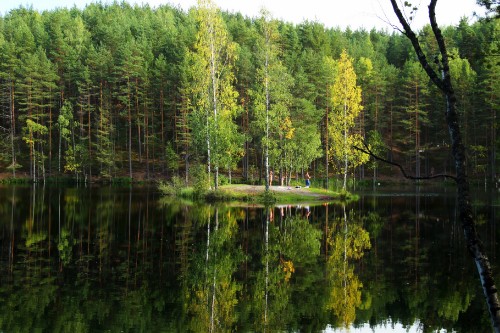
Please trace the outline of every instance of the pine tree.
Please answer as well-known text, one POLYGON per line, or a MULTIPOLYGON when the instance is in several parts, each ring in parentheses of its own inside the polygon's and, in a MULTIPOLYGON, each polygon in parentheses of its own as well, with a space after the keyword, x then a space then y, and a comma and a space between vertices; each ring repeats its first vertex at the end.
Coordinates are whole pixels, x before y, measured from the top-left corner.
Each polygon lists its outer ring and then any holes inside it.
POLYGON ((39 48, 32 54, 27 55, 24 59, 24 65, 22 69, 23 80, 19 82, 19 88, 18 90, 20 110, 24 112, 22 120, 25 124, 24 131, 25 132, 24 141, 28 144, 30 152, 30 172, 31 176, 34 181, 38 180, 37 173, 45 180, 46 173, 45 162, 47 156, 47 152, 51 149, 47 144, 48 128, 46 133, 44 128, 47 128, 47 122, 51 127, 51 119, 48 117, 51 113, 56 84, 58 78, 53 65, 47 57, 43 49, 39 48))
POLYGON ((4 129, 8 129, 1 137, 1 145, 0 160, 4 161, 8 164, 7 168, 11 171, 14 178, 16 177, 16 170, 22 166, 17 162, 17 154, 16 143, 18 140, 16 128, 16 106, 15 101, 16 79, 16 68, 17 58, 15 54, 15 45, 4 38, 4 31, 0 31, 0 107, 1 111, 0 118, 4 129))
POLYGON ((428 123, 428 113, 426 109, 427 104, 426 99, 428 92, 427 86, 428 78, 418 62, 412 61, 408 61, 405 65, 403 80, 404 92, 403 107, 406 114, 401 122, 409 134, 405 136, 405 140, 412 140, 409 142, 405 142, 409 147, 409 151, 413 150, 413 154, 415 163, 415 176, 420 178, 421 170, 420 164, 421 160, 421 150, 424 150, 425 146, 422 142, 422 127, 428 123))
POLYGON ((467 164, 474 167, 468 174, 475 174, 480 168, 486 164, 479 160, 478 151, 484 151, 485 147, 482 143, 482 137, 478 134, 478 130, 481 126, 481 122, 478 118, 480 113, 475 106, 477 102, 477 97, 471 98, 471 92, 476 90, 477 76, 476 72, 472 69, 467 59, 464 59, 459 56, 457 49, 450 49, 451 58, 449 62, 452 82, 455 89, 457 100, 457 107, 463 126, 463 134, 464 144, 472 148, 467 157, 472 163, 467 164))
POLYGON ((115 165, 120 162, 115 153, 115 118, 112 112, 112 105, 110 101, 110 79, 109 75, 112 65, 112 56, 107 48, 90 46, 86 63, 82 76, 82 85, 81 90, 83 96, 89 96, 94 100, 95 114, 94 129, 95 137, 92 144, 95 155, 95 159, 98 163, 99 174, 106 179, 111 178, 115 169, 115 165))
POLYGON ((487 151, 489 175, 485 178, 491 182, 498 181, 499 167, 500 164, 498 151, 500 147, 500 137, 498 121, 498 112, 500 104, 498 97, 500 94, 500 88, 498 83, 500 80, 500 64, 498 60, 498 56, 500 48, 499 38, 500 32, 500 26, 499 19, 491 23, 490 31, 492 43, 488 45, 485 58, 480 69, 480 81, 479 94, 482 102, 481 106, 483 116, 480 122, 484 127, 484 133, 486 137, 485 144, 487 151))

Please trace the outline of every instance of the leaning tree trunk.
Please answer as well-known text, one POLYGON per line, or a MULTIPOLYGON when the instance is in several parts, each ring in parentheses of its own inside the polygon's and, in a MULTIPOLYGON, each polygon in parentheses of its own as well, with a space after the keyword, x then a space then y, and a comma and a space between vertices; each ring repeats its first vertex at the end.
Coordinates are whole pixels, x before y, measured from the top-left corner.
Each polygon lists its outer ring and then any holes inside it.
POLYGON ((395 0, 391 0, 394 11, 403 27, 404 33, 410 40, 422 66, 432 81, 445 95, 447 105, 446 110, 446 121, 450 135, 452 152, 455 164, 457 190, 459 209, 459 215, 468 249, 474 260, 478 271, 490 314, 494 331, 500 333, 500 304, 490 264, 477 233, 472 213, 472 207, 470 198, 469 183, 466 171, 465 147, 462 140, 456 106, 456 99, 451 80, 447 51, 443 36, 436 21, 435 10, 437 0, 430 0, 429 9, 429 17, 431 25, 441 56, 439 64, 441 72, 440 77, 429 64, 416 36, 405 19, 395 0))

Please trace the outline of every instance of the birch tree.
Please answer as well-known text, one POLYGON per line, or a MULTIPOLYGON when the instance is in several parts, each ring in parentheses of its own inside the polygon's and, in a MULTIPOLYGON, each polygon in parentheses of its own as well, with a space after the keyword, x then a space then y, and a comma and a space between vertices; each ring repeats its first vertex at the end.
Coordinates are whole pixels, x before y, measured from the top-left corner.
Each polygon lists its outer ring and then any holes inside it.
POLYGON ((391 0, 392 7, 403 29, 403 33, 410 41, 421 65, 435 86, 443 93, 446 103, 445 119, 449 132, 451 144, 451 150, 455 164, 457 191, 459 212, 459 218, 461 222, 468 249, 474 260, 480 277, 483 290, 489 310, 493 328, 495 332, 500 332, 500 303, 489 260, 477 233, 475 221, 473 217, 469 180, 467 174, 467 167, 465 151, 457 109, 457 101, 451 77, 448 49, 443 35, 436 18, 436 8, 437 0, 430 0, 428 7, 429 19, 433 34, 439 49, 439 55, 436 59, 438 69, 431 65, 428 60, 428 56, 424 53, 418 39, 398 5, 397 0, 391 0))
POLYGON ((330 114, 330 125, 329 129, 330 145, 330 154, 331 158, 341 161, 343 172, 343 189, 345 190, 347 186, 347 178, 349 167, 353 168, 364 163, 368 160, 367 156, 355 150, 353 146, 358 145, 362 140, 361 134, 355 132, 355 122, 357 118, 362 110, 361 101, 361 89, 356 82, 356 75, 353 67, 352 60, 344 49, 337 64, 337 75, 333 84, 331 97, 332 111, 330 114))
POLYGON ((223 139, 223 130, 233 130, 230 125, 237 114, 236 99, 238 95, 233 85, 234 79, 233 68, 236 57, 236 44, 231 42, 226 28, 218 9, 211 0, 199 0, 197 13, 198 29, 193 65, 200 71, 192 71, 194 81, 192 92, 194 96, 194 106, 198 125, 203 128, 202 135, 204 135, 208 174, 214 173, 214 189, 218 188, 219 167, 221 163, 221 157, 226 151, 228 141, 223 139))
POLYGON ((262 144, 265 174, 265 183, 266 191, 269 190, 269 173, 272 160, 276 161, 281 157, 281 152, 285 150, 285 140, 290 140, 293 136, 294 129, 290 117, 290 112, 289 108, 292 101, 290 90, 293 84, 293 79, 279 58, 278 47, 279 34, 277 27, 277 21, 271 19, 269 12, 262 10, 259 22, 259 29, 261 38, 258 43, 258 49, 257 58, 258 64, 256 85, 252 92, 252 96, 254 101, 255 123, 256 128, 262 135, 262 144))

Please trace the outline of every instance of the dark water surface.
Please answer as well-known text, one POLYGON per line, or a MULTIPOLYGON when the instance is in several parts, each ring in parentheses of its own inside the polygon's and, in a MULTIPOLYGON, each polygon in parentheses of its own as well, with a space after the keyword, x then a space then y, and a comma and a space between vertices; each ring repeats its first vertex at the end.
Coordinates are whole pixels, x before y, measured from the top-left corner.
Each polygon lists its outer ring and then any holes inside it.
MULTIPOLYGON (((394 191, 360 194, 360 201, 348 204, 334 203, 319 205, 288 205, 269 208, 195 204, 164 199, 151 187, 132 188, 100 187, 85 188, 0 186, 0 332, 348 332, 491 332, 491 326, 474 264, 466 252, 463 236, 457 217, 456 200, 453 189, 394 191)), ((499 192, 477 192, 474 206, 480 233, 494 267, 497 286, 500 282, 500 227, 499 192)))

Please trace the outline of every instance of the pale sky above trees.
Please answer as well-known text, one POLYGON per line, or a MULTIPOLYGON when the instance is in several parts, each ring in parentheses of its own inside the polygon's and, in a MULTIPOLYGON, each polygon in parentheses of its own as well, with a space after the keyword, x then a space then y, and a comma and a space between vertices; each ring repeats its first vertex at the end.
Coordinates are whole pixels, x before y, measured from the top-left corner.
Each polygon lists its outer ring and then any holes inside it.
MULTIPOLYGON (((320 22, 329 27, 339 27, 343 29, 348 27, 355 29, 363 27, 369 29, 375 27, 379 29, 393 29, 387 22, 389 21, 396 26, 397 20, 391 9, 389 0, 359 0, 353 1, 331 0, 236 0, 214 0, 221 9, 242 13, 246 16, 257 17, 261 8, 265 7, 276 18, 297 23, 307 20, 320 22)), ((464 16, 473 21, 473 12, 483 13, 482 9, 476 5, 476 0, 463 0, 459 1, 453 0, 439 0, 437 7, 438 23, 442 25, 454 25, 458 23, 460 18, 464 16)), ((5 15, 9 10, 23 6, 28 6, 32 4, 33 8, 39 10, 48 10, 60 7, 71 7, 75 5, 81 9, 93 0, 1 0, 0 5, 0 14, 5 15)), ((196 0, 127 0, 131 3, 144 4, 148 3, 152 7, 167 3, 178 5, 185 10, 196 5, 196 0)), ((428 0, 415 0, 409 2, 420 8, 414 20, 414 28, 418 29, 428 22, 427 13, 428 0)), ((104 4, 114 2, 111 0, 101 0, 104 4)))

